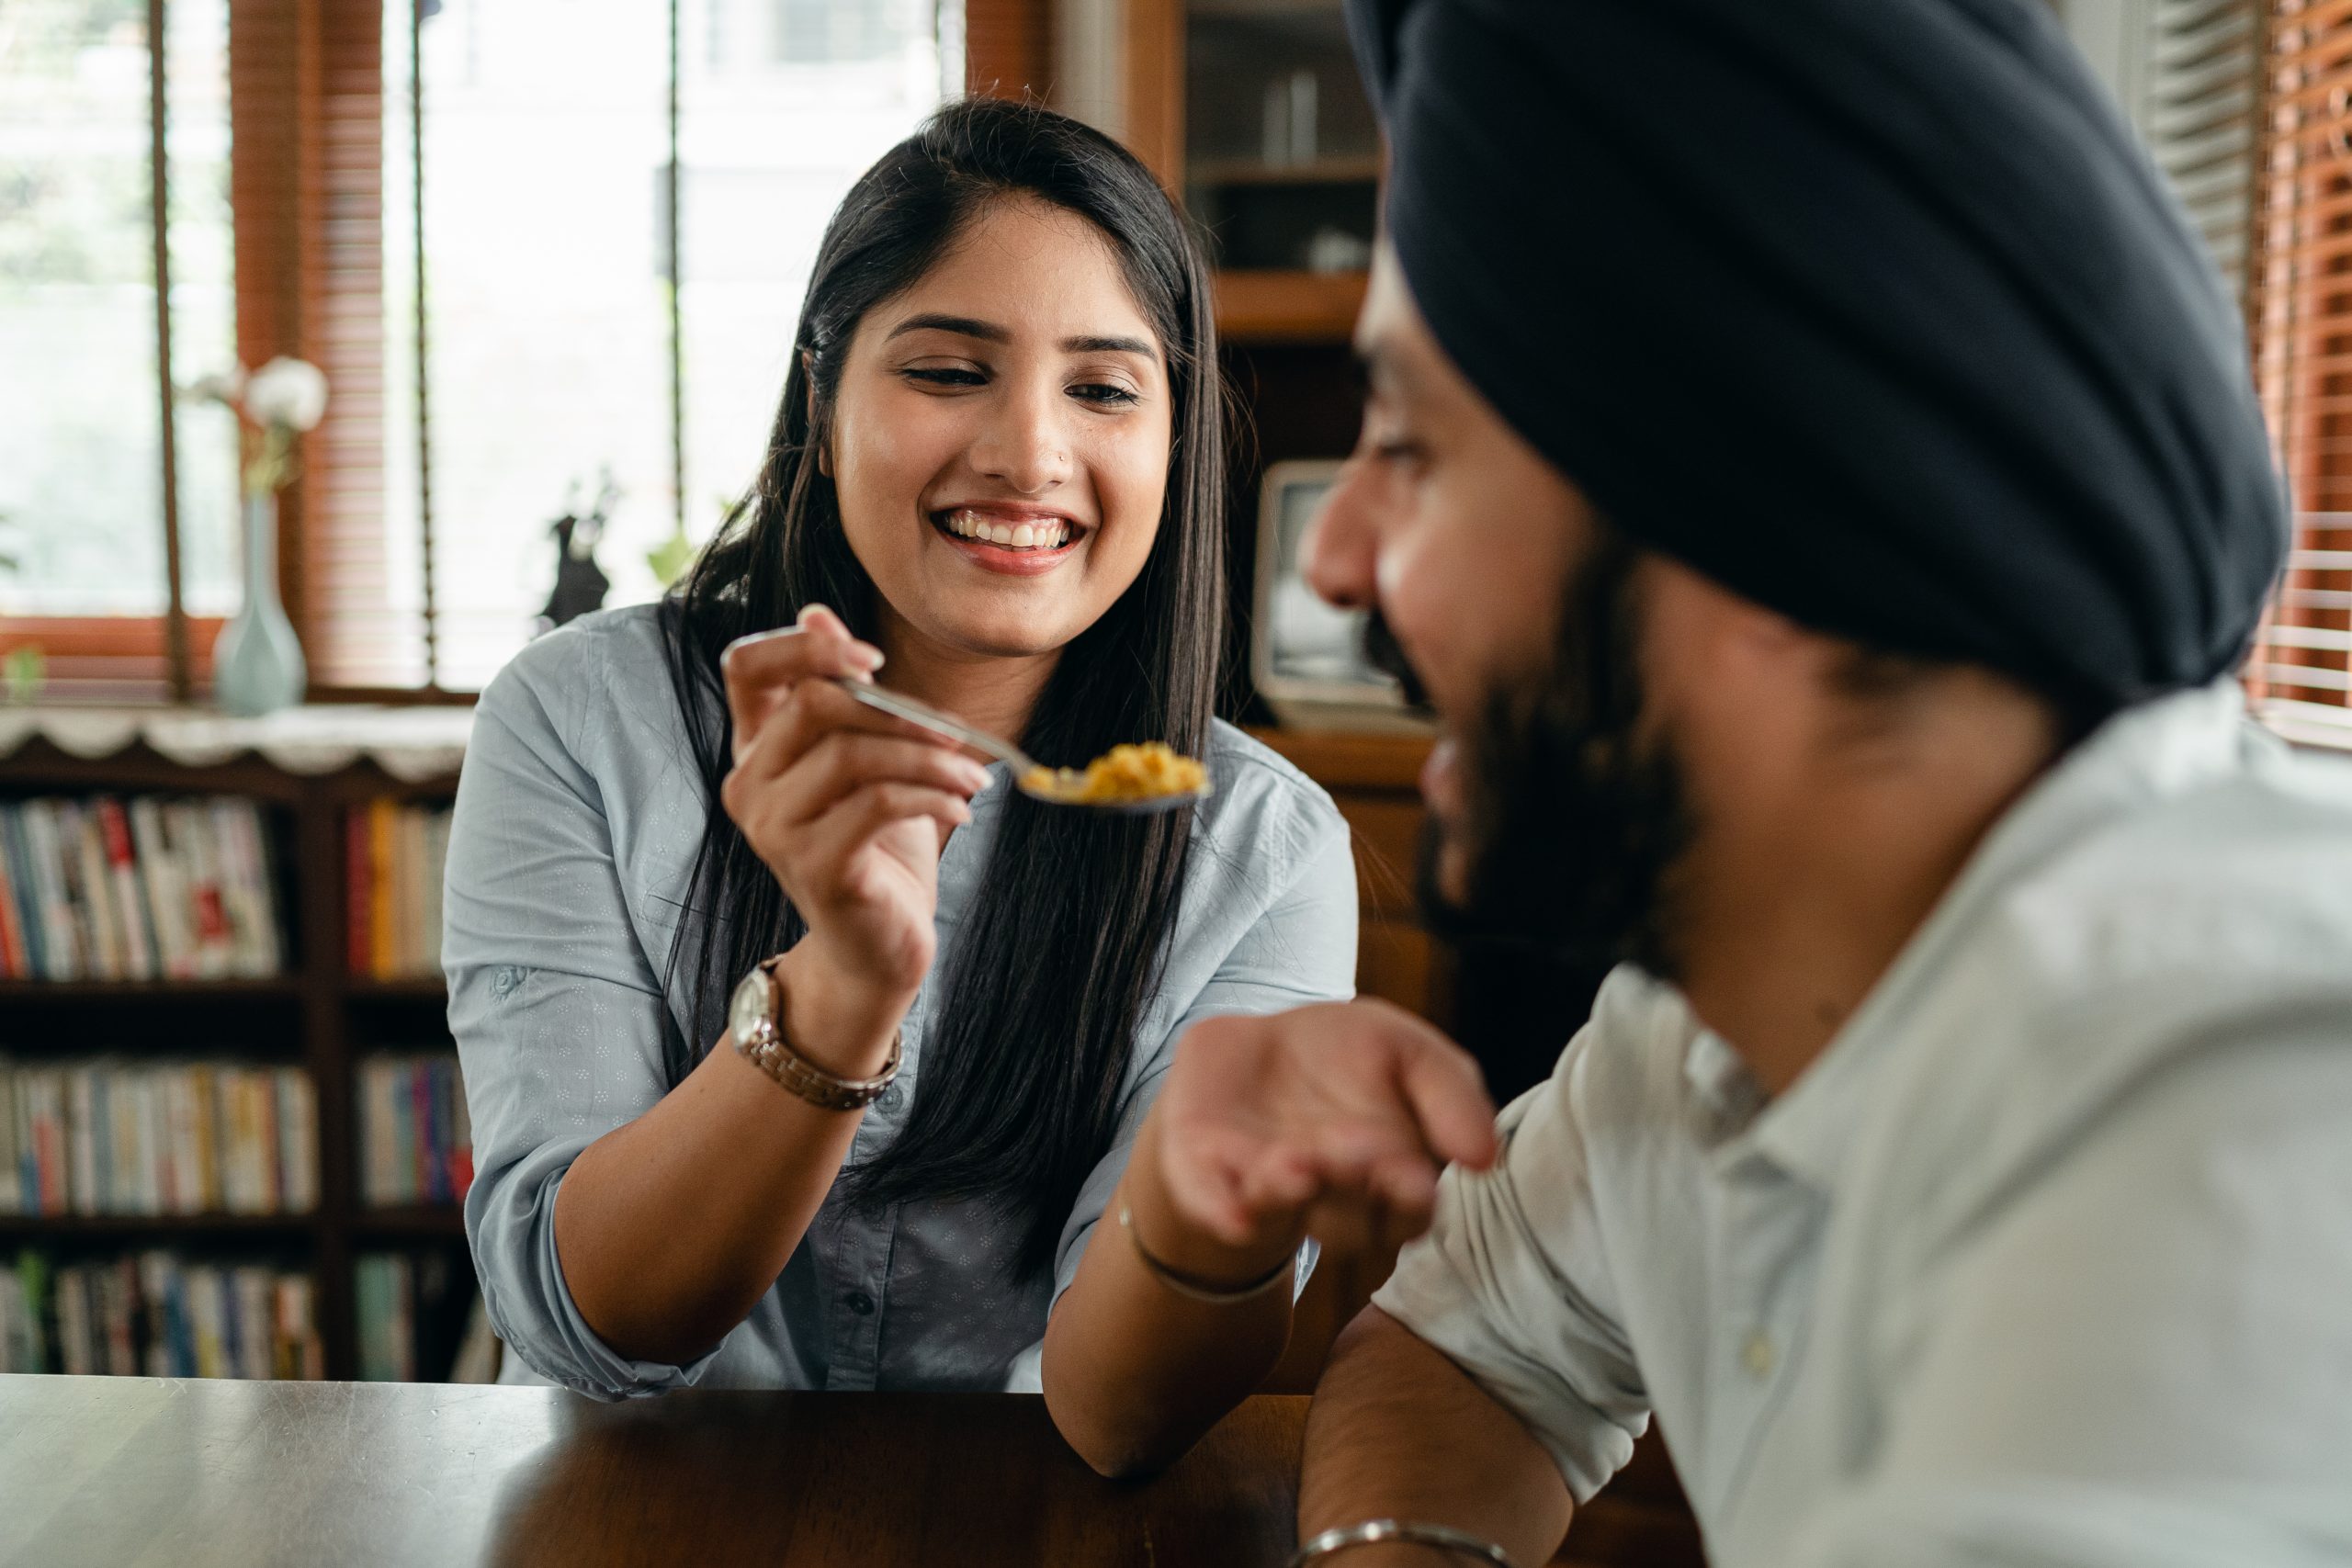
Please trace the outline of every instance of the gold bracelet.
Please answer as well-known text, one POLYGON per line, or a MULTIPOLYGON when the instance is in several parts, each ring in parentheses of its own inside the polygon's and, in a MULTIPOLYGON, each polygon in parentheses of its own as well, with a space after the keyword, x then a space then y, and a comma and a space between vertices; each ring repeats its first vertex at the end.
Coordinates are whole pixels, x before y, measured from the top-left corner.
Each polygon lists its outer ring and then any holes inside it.
POLYGON ((1263 1294, 1293 1275, 1295 1266, 1295 1255, 1284 1258, 1262 1277, 1236 1287, 1223 1287, 1205 1283, 1173 1269, 1152 1256, 1144 1247, 1133 1223, 1131 1207, 1122 1202, 1117 1222, 1128 1236, 1136 1256, 1147 1270, 1174 1293, 1200 1303, 1218 1305, 1238 1303, 1263 1294))

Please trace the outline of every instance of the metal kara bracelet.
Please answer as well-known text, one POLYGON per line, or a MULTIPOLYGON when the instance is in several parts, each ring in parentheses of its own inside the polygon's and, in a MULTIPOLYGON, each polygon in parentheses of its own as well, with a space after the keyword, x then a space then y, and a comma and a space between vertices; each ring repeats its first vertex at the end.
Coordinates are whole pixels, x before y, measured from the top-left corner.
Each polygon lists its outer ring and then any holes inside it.
POLYGON ((1286 1568, 1302 1568, 1361 1546, 1393 1543, 1426 1546, 1451 1551, 1466 1559, 1499 1568, 1515 1568, 1510 1558, 1498 1545, 1448 1526, 1387 1518, 1381 1518, 1324 1531, 1303 1544, 1286 1563, 1286 1568))
POLYGON ((1131 1208, 1123 1202, 1118 1213, 1118 1224, 1125 1232, 1140 1262, 1161 1284, 1178 1295, 1204 1303, 1219 1305, 1238 1303, 1262 1295, 1292 1277, 1295 1259, 1288 1256, 1263 1276, 1235 1287, 1212 1286, 1169 1267, 1146 1249, 1133 1222, 1131 1208))

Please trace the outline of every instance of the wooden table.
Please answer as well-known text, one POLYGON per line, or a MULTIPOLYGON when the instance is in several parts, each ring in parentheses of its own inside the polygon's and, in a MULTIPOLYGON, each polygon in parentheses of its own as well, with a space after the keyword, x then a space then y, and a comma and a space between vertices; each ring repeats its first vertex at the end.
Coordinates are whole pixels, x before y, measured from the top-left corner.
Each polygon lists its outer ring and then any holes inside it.
POLYGON ((1251 1398, 1170 1472, 1145 1483, 1099 1479, 1062 1444, 1037 1396, 692 1392, 608 1406, 555 1390, 471 1386, 228 1382, 0 1376, 0 1562, 80 1565, 435 1564, 762 1564, 770 1567, 1023 1564, 1242 1568, 1282 1562, 1291 1544, 1306 1398, 1251 1398))

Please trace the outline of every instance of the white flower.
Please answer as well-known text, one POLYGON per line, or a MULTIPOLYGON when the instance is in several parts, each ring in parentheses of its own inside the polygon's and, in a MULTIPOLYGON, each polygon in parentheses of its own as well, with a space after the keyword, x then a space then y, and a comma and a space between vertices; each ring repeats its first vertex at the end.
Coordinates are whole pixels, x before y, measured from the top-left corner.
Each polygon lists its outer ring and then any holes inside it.
POLYGON ((326 405, 328 389, 324 375, 314 366, 298 359, 283 356, 274 359, 252 375, 245 387, 244 406, 247 415, 264 426, 282 426, 297 432, 309 432, 320 423, 326 405))

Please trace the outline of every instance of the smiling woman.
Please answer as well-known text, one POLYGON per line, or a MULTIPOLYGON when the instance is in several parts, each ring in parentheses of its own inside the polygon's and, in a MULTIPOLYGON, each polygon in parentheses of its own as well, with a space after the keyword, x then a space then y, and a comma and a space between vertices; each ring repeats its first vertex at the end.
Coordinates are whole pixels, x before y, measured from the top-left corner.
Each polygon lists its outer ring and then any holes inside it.
POLYGON ((1141 573, 1159 531, 1172 433, 1171 380, 1105 232, 1068 209, 1023 195, 990 202, 911 291, 880 309, 853 341, 835 399, 835 438, 824 451, 849 543, 876 581, 881 647, 895 653, 908 639, 995 657, 1028 658, 1059 649, 1097 620, 1141 573))
POLYGON ((1198 1020, 1347 996, 1353 974, 1356 906, 1347 829, 1319 788, 1212 715, 1223 610, 1223 400, 1205 274, 1181 217, 1141 164, 1097 132, 1034 107, 981 100, 952 107, 868 171, 827 230, 759 480, 669 603, 587 619, 531 647, 484 695, 450 848, 447 964, 475 1127, 478 1177, 467 1214, 491 1315, 523 1366, 605 1398, 689 1384, 1040 1389, 1080 1451, 1106 1471, 1169 1458, 1263 1377, 1287 1337, 1293 1243, 1166 1249, 1151 1108, 1177 1036, 1198 1020), (1205 799, 1154 816, 1057 808, 842 688, 887 668, 888 685, 1064 767, 1148 740, 1206 760, 1205 799))

